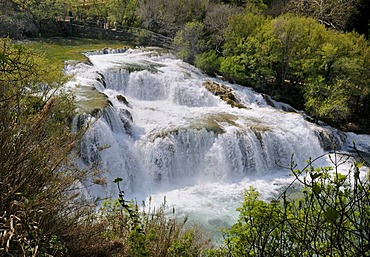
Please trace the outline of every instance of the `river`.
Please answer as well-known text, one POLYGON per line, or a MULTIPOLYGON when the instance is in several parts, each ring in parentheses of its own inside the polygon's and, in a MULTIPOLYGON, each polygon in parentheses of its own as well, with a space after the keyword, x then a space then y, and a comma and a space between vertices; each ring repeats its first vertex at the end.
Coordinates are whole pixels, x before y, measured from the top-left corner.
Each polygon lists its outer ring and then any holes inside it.
MULTIPOLYGON (((84 183, 90 195, 101 198, 118 196, 117 188, 113 181, 117 177, 123 178, 122 186, 128 199, 136 199, 139 203, 150 197, 157 206, 166 198, 169 209, 175 208, 178 215, 188 215, 211 231, 218 231, 220 227, 228 227, 236 221, 238 214, 235 209, 241 204, 244 190, 253 185, 265 199, 277 194, 281 188, 292 180, 288 169, 292 156, 300 169, 306 164, 305 160, 319 156, 332 148, 333 143, 339 151, 349 151, 354 140, 362 151, 369 151, 369 137, 341 132, 327 126, 320 126, 306 121, 304 114, 296 111, 284 104, 275 102, 250 89, 207 76, 194 67, 179 60, 168 52, 158 49, 148 48, 144 49, 132 49, 119 53, 89 55, 90 63, 83 63, 66 66, 66 73, 75 76, 66 86, 76 92, 80 114, 75 120, 76 128, 90 123, 79 148, 80 165, 84 167, 97 166, 102 173, 84 183), (218 92, 210 90, 209 85, 225 90, 232 101, 222 100, 218 92), (93 115, 82 114, 88 112, 93 115)), ((322 157, 316 165, 326 165, 330 161, 322 157)))

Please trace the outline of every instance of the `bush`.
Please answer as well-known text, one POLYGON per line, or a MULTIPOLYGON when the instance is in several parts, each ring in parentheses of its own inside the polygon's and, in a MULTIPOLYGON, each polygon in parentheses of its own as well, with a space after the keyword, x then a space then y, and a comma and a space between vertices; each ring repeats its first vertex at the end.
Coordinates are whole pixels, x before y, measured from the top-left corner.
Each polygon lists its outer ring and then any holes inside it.
POLYGON ((195 61, 195 65, 199 68, 201 69, 208 74, 215 74, 220 68, 220 61, 216 52, 217 51, 211 50, 208 51, 197 55, 196 54, 195 61))
POLYGON ((258 192, 253 188, 246 191, 243 205, 239 208, 240 216, 238 221, 231 229, 226 231, 226 249, 228 249, 228 256, 370 256, 370 198, 369 194, 370 186, 368 172, 365 178, 361 176, 360 169, 365 162, 354 162, 347 174, 343 174, 339 171, 342 165, 350 161, 349 157, 335 153, 331 156, 332 166, 321 168, 314 167, 314 161, 309 161, 307 166, 301 170, 295 170, 293 164, 291 169, 295 179, 277 199, 268 202, 260 200, 258 192))
POLYGON ((179 57, 183 60, 194 65, 195 57, 198 53, 202 52, 206 45, 204 40, 205 38, 205 29, 203 24, 199 22, 189 22, 185 24, 183 29, 177 32, 173 42, 175 49, 177 52, 179 57))
MULTIPOLYGON (((116 201, 108 200, 104 201, 100 213, 101 215, 100 220, 106 224, 106 229, 104 233, 107 239, 119 242, 124 246, 120 250, 118 256, 150 256, 155 257, 178 256, 198 256, 202 251, 211 247, 210 240, 205 237, 201 229, 196 227, 187 225, 187 218, 179 219, 175 217, 175 212, 173 209, 171 214, 167 213, 166 200, 158 209, 151 207, 151 199, 148 204, 143 203, 143 207, 141 211, 135 202, 124 200, 124 192, 120 190, 120 196, 116 201)), ((120 182, 119 178, 116 182, 120 182)))
POLYGON ((76 186, 76 181, 85 177, 85 172, 74 168, 70 163, 71 152, 77 139, 78 135, 71 134, 70 122, 74 108, 72 98, 57 91, 59 86, 63 84, 65 79, 58 67, 48 63, 46 59, 37 55, 30 50, 14 44, 8 39, 0 39, 0 163, 1 167, 0 178, 0 255, 17 256, 61 256, 66 254, 67 248, 64 243, 68 236, 68 231, 78 220, 82 220, 86 211, 90 209, 84 207, 90 203, 78 196, 80 191, 76 186))

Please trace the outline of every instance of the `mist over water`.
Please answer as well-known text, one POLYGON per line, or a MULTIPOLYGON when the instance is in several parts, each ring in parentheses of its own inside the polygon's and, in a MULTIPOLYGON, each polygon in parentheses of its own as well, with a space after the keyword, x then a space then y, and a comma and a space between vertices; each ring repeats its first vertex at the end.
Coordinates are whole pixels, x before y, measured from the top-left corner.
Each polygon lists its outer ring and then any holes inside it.
MULTIPOLYGON (((354 134, 345 134, 330 128, 318 126, 306 121, 301 113, 284 111, 287 106, 280 103, 274 103, 274 107, 269 105, 261 94, 256 93, 250 89, 208 77, 192 66, 185 63, 166 53, 160 53, 153 49, 129 50, 124 53, 88 56, 92 65, 82 64, 66 67, 67 74, 75 74, 75 79, 66 85, 71 88, 90 88, 94 94, 79 94, 77 89, 77 100, 83 103, 96 96, 96 92, 100 92, 100 100, 105 107, 92 111, 93 115, 83 115, 76 117, 75 126, 91 122, 80 146, 81 166, 97 165, 103 172, 98 177, 105 183, 93 184, 94 179, 86 182, 89 193, 95 197, 118 196, 117 188, 112 181, 118 177, 123 178, 122 186, 129 198, 135 198, 139 203, 151 196, 153 203, 159 205, 165 196, 169 206, 174 207, 179 215, 190 215, 191 219, 200 222, 211 231, 215 231, 224 226, 230 226, 236 221, 238 213, 234 210, 241 204, 244 190, 251 186, 256 187, 264 199, 274 195, 292 179, 289 175, 289 170, 281 168, 289 166, 292 154, 299 167, 303 167, 307 159, 321 155, 330 148, 333 142, 345 151, 352 140, 358 140, 365 148, 369 141, 368 137, 360 137, 354 134), (204 85, 205 81, 222 84, 231 91, 242 108, 234 108, 219 97, 207 90, 204 85)), ((318 165, 324 165, 329 162, 323 158, 318 165)))

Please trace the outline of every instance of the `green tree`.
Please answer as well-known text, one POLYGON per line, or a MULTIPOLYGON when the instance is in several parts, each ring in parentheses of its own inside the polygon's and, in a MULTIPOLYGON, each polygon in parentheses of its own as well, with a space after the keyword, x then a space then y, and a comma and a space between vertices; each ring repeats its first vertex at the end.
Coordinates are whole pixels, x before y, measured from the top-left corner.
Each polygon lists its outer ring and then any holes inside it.
POLYGON ((38 28, 34 22, 33 16, 29 13, 25 12, 21 12, 18 7, 14 2, 10 1, 0 1, 0 36, 4 37, 8 36, 12 38, 22 38, 26 36, 36 36, 38 33, 38 28))
POLYGON ((297 108, 303 109, 315 117, 337 125, 342 123, 352 116, 357 115, 361 112, 368 96, 369 74, 369 46, 367 40, 355 33, 342 33, 327 29, 312 18, 301 17, 290 14, 282 15, 277 18, 269 20, 260 15, 249 14, 243 15, 235 15, 230 18, 223 46, 223 56, 219 57, 220 61, 220 71, 226 78, 242 84, 247 84, 280 100, 286 101, 297 108))
POLYGON ((244 84, 247 83, 248 76, 247 75, 246 64, 242 57, 246 56, 244 55, 240 56, 229 56, 221 58, 220 69, 221 74, 226 78, 233 81, 233 82, 240 83, 244 84))
POLYGON ((337 33, 333 31, 328 31, 326 41, 316 50, 317 56, 316 61, 305 67, 309 70, 314 70, 314 72, 308 72, 306 78, 306 85, 304 89, 307 110, 319 117, 327 119, 331 122, 337 123, 347 119, 351 115, 359 111, 362 99, 368 94, 369 70, 367 65, 368 61, 365 56, 367 56, 369 49, 368 43, 361 37, 356 34, 350 33, 337 33))
POLYGON ((220 59, 217 54, 216 51, 212 50, 208 50, 210 51, 204 52, 195 56, 195 64, 196 66, 204 71, 209 74, 214 74, 218 72, 220 68, 220 59))
POLYGON ((205 32, 204 25, 199 22, 188 22, 183 29, 176 33, 173 44, 177 52, 179 57, 183 60, 192 64, 194 63, 196 55, 202 52, 206 45, 205 38, 205 32))
POLYGON ((315 52, 322 42, 325 41, 326 32, 325 28, 312 19, 290 15, 282 15, 277 18, 272 20, 264 25, 256 36, 257 43, 255 45, 256 49, 254 54, 259 56, 258 60, 272 69, 275 75, 275 84, 281 88, 288 86, 293 86, 297 90, 299 89, 296 84, 303 81, 309 75, 306 66, 315 61, 316 56, 315 52))
POLYGON ((280 196, 270 201, 261 200, 258 193, 254 188, 246 191, 243 205, 238 209, 240 214, 238 222, 230 229, 226 231, 226 248, 229 256, 369 256, 370 233, 369 229, 370 205, 368 168, 366 177, 362 176, 360 170, 365 161, 354 162, 348 173, 343 174, 339 171, 344 163, 350 162, 349 157, 333 153, 331 157, 332 165, 324 168, 315 167, 315 160, 310 160, 307 166, 301 170, 296 170, 293 162, 290 168, 295 179, 280 196))
POLYGON ((223 55, 226 56, 241 54, 244 50, 241 42, 246 41, 251 37, 256 35, 260 29, 262 25, 266 22, 266 18, 261 15, 257 15, 249 13, 244 14, 237 14, 230 17, 228 22, 228 26, 225 32, 225 37, 226 41, 223 47, 223 55))
POLYGON ((133 26, 137 25, 138 19, 136 13, 138 6, 138 4, 136 0, 116 0, 108 2, 109 14, 110 20, 112 20, 116 22, 121 25, 130 27, 133 26))
POLYGON ((39 22, 43 20, 56 18, 55 17, 55 16, 60 15, 65 15, 68 8, 69 2, 70 1, 52 0, 13 0, 13 2, 17 4, 19 8, 23 11, 31 14, 36 22, 39 22))
POLYGON ((226 78, 242 84, 248 83, 252 85, 255 79, 259 80, 261 76, 260 72, 265 74, 267 78, 269 71, 263 63, 263 60, 257 61, 259 54, 256 47, 258 43, 256 40, 256 36, 264 23, 269 22, 264 16, 248 13, 243 15, 236 14, 230 18, 228 27, 225 31, 225 42, 223 46, 223 57, 221 58, 220 71, 226 78))
POLYGON ((108 15, 109 17, 108 5, 102 1, 98 0, 92 0, 89 7, 87 15, 90 17, 94 18, 95 20, 106 21, 107 21, 108 15))

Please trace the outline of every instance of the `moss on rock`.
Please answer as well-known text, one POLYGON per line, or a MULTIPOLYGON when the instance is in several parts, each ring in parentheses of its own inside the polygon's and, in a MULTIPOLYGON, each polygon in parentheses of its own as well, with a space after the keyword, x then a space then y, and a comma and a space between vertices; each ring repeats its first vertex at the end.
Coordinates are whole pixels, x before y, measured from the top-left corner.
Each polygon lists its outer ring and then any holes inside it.
POLYGON ((235 96, 235 95, 232 89, 222 84, 212 81, 208 80, 203 83, 204 87, 210 92, 216 96, 218 96, 224 101, 234 108, 247 108, 247 107, 239 102, 235 96))
POLYGON ((108 106, 109 106, 109 103, 108 96, 103 93, 99 92, 94 88, 89 86, 78 86, 76 89, 76 93, 77 97, 76 106, 79 113, 88 113, 94 115, 92 116, 96 116, 99 111, 99 110, 103 109, 108 106))

